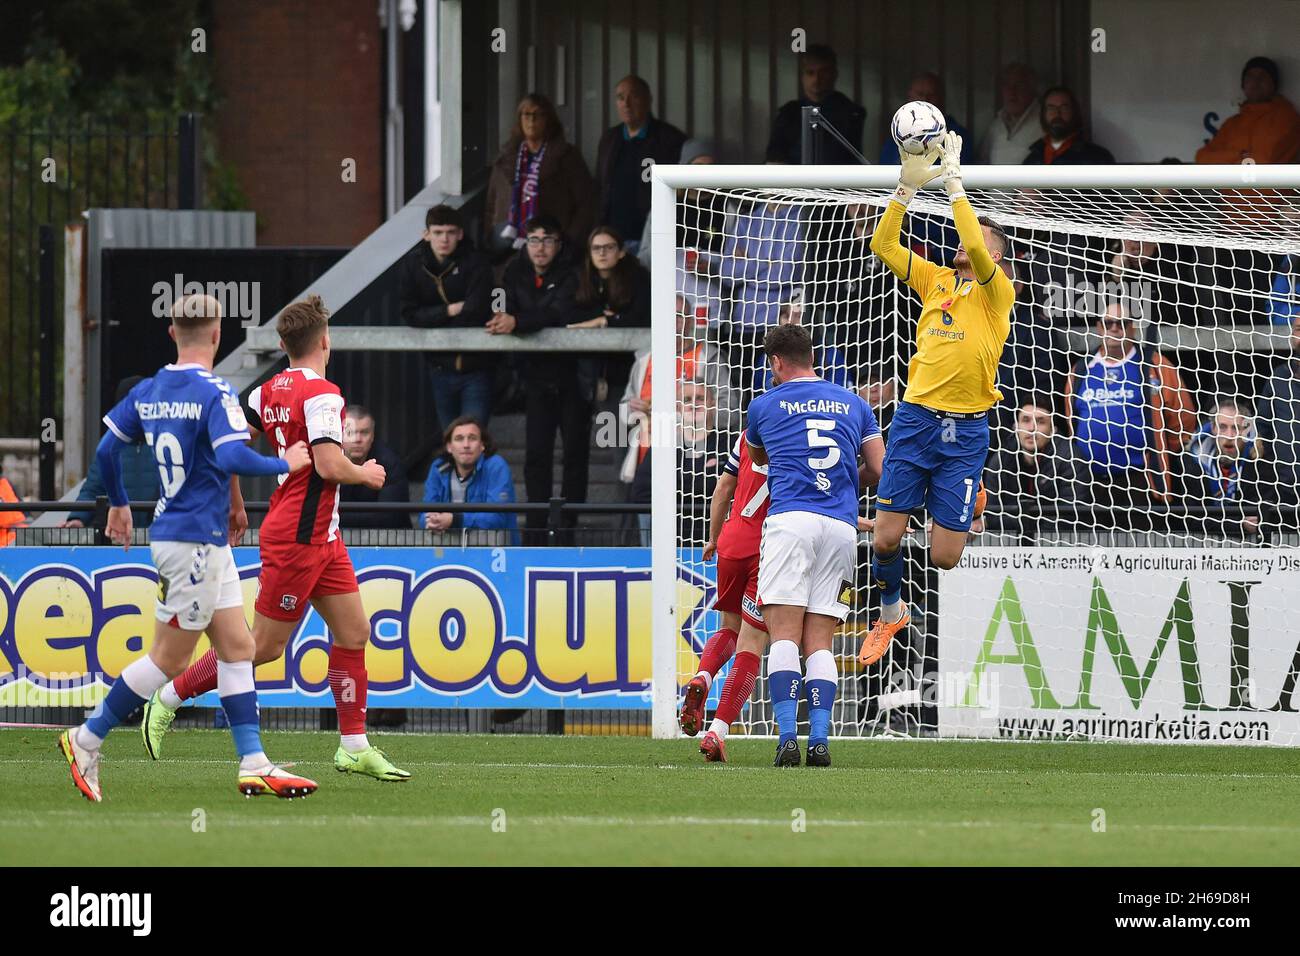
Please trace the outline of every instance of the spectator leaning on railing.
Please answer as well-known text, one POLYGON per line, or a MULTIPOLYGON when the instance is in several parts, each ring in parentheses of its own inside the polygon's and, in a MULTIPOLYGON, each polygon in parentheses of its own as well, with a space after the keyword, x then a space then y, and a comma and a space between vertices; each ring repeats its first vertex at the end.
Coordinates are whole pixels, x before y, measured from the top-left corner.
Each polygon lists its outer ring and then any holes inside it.
MULTIPOLYGON (((160 475, 153 447, 145 442, 122 446, 119 455, 119 465, 125 489, 130 500, 143 501, 158 500, 160 491, 160 475)), ((101 496, 107 497, 108 492, 100 474, 97 460, 93 460, 76 499, 93 503, 101 496)), ((95 517, 93 510, 71 512, 59 527, 86 527, 93 524, 95 517)), ((143 377, 132 376, 122 380, 118 385, 114 404, 120 403, 143 377)), ((148 527, 153 521, 153 511, 135 511, 133 515, 134 527, 148 527)))
MULTIPOLYGON (((1256 508, 1268 498, 1277 481, 1270 464, 1261 457, 1254 424, 1247 404, 1236 399, 1226 398, 1217 402, 1213 414, 1191 438, 1187 445, 1185 467, 1185 487, 1190 501, 1201 502, 1211 507, 1235 503, 1248 508, 1256 508)), ((1249 514, 1243 517, 1242 526, 1245 533, 1252 534, 1261 528, 1258 514, 1249 514)))
POLYGON ((578 272, 578 284, 570 328, 607 328, 648 327, 650 323, 650 275, 639 263, 636 258, 625 251, 621 233, 609 226, 597 226, 588 237, 585 260, 578 272))
MULTIPOLYGON (((547 502, 553 494, 554 447, 557 430, 563 446, 563 472, 561 494, 567 501, 586 502, 594 401, 594 378, 592 372, 579 373, 592 362, 569 352, 527 352, 523 367, 526 401, 524 476, 528 502, 547 502)), ((564 327, 572 318, 578 278, 557 221, 549 216, 539 216, 525 224, 526 244, 504 271, 505 311, 494 315, 487 328, 491 334, 529 334, 548 328, 564 327)), ((529 513, 526 523, 531 530, 545 527, 546 515, 529 513)))
POLYGON ((1064 390, 1065 417, 1070 426, 1078 455, 1091 469, 1098 505, 1121 508, 1140 507, 1151 500, 1166 501, 1172 489, 1175 457, 1197 426, 1194 406, 1175 365, 1165 355, 1137 341, 1136 324, 1122 305, 1110 305, 1096 325, 1101 347, 1091 356, 1080 359, 1068 375, 1064 390))
MULTIPOLYGON (((450 423, 443 432, 444 452, 433 460, 424 488, 425 502, 478 503, 514 503, 516 499, 509 465, 496 451, 495 445, 484 427, 472 416, 461 416, 450 423)), ((480 532, 498 532, 487 540, 481 535, 470 535, 468 544, 520 544, 516 514, 512 512, 445 512, 431 511, 421 515, 421 527, 436 532, 464 529, 480 532)))
MULTIPOLYGON (((372 458, 385 469, 386 478, 383 487, 376 490, 363 485, 339 485, 339 500, 345 503, 393 502, 409 502, 409 489, 401 459, 391 448, 376 439, 376 425, 373 413, 361 405, 348 405, 344 411, 343 434, 343 449, 345 456, 357 466, 372 458)), ((393 511, 364 511, 340 509, 340 526, 344 528, 408 529, 412 526, 409 512, 393 511)))
MULTIPOLYGON (((428 209, 422 243, 404 258, 401 269, 400 306, 402 320, 408 325, 425 328, 482 328, 490 320, 491 266, 464 236, 463 220, 457 209, 441 204, 428 209)), ((471 415, 486 424, 491 414, 496 357, 489 353, 461 352, 432 352, 425 355, 433 370, 433 397, 439 422, 448 422, 462 415, 471 415)))

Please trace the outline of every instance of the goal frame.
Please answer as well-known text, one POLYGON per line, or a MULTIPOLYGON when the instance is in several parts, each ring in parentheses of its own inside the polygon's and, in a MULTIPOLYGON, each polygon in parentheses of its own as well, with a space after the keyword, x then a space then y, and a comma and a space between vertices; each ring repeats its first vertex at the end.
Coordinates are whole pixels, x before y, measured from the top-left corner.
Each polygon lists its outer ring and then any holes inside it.
MULTIPOLYGON (((652 363, 661 370, 675 367, 675 262, 677 191, 692 188, 734 189, 829 188, 892 189, 898 181, 899 166, 688 165, 654 165, 651 170, 652 363)), ((1248 162, 1230 165, 1132 164, 1053 166, 1007 166, 973 165, 963 167, 963 183, 970 189, 1050 188, 1055 189, 1245 189, 1300 188, 1300 164, 1263 165, 1248 162)), ((651 466, 652 515, 651 548, 652 656, 650 693, 652 704, 651 736, 661 739, 678 738, 676 653, 678 634, 677 535, 677 475, 675 454, 655 454, 651 466)), ((676 440, 674 376, 656 374, 652 381, 652 408, 674 410, 670 415, 656 414, 655 444, 663 449, 676 440)), ((937 181, 924 188, 939 195, 942 187, 937 181)))

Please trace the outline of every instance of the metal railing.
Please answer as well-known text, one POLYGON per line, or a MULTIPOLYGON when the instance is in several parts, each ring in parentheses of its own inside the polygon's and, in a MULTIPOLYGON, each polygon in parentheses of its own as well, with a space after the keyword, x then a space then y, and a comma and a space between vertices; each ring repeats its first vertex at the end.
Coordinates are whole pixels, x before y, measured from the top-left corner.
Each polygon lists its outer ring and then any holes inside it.
MULTIPOLYGON (((194 208, 202 182, 195 171, 199 167, 198 116, 189 113, 179 117, 114 118, 89 116, 59 123, 51 119, 38 129, 14 118, 0 132, 0 167, 6 178, 0 200, 0 357, 0 435, 36 435, 40 430, 37 352, 40 344, 38 279, 40 226, 51 226, 56 234, 91 207, 194 208)), ((62 241, 54 242, 53 275, 59 275, 63 267, 62 241)), ((56 283, 55 315, 62 311, 62 283, 56 283)))

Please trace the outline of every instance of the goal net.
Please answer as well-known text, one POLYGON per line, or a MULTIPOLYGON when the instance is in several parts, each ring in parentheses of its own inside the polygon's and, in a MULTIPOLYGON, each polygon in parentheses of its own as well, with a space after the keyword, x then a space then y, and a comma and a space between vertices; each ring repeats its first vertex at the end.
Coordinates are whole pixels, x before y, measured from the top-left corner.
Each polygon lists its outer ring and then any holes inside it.
MULTIPOLYGON (((860 668, 856 653, 880 606, 870 573, 870 534, 861 534, 851 612, 834 639, 841 679, 833 719, 834 734, 1300 745, 1300 556, 1296 505, 1300 425, 1300 167, 1194 167, 968 168, 967 192, 977 214, 991 216, 1007 231, 1017 299, 997 379, 1003 399, 990 413, 991 448, 984 473, 989 505, 957 568, 939 572, 928 557, 928 515, 918 511, 904 540, 904 596, 914 619, 877 664, 860 668)), ((812 331, 819 375, 861 393, 872 406, 886 434, 905 391, 920 311, 919 298, 870 253, 869 239, 896 182, 896 168, 667 167, 656 171, 653 243, 655 402, 676 404, 675 455, 656 463, 655 482, 655 733, 676 734, 675 705, 720 617, 711 607, 716 567, 702 559, 711 495, 753 396, 771 386, 760 341, 767 327, 797 321, 812 331), (678 381, 658 381, 677 355, 678 381)), ((904 244, 931 261, 950 265, 958 240, 943 190, 925 189, 912 201, 904 222, 904 244)), ((764 669, 734 734, 775 732, 764 669)), ((861 514, 874 516, 874 498, 862 488, 861 514)), ((726 675, 712 685, 710 717, 726 675)))

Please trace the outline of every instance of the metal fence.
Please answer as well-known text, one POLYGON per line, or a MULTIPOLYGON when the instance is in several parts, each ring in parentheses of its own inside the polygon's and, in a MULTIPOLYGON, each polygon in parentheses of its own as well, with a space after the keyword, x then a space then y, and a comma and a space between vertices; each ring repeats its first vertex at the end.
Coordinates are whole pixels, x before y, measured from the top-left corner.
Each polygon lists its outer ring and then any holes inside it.
MULTIPOLYGON (((39 346, 39 230, 42 225, 52 226, 56 235, 91 207, 194 208, 199 199, 199 120, 193 113, 175 117, 82 117, 61 122, 52 119, 39 129, 14 119, 0 131, 0 169, 5 177, 0 201, 0 436, 34 436, 39 432, 37 351, 39 346)), ((63 309, 63 242, 55 241, 55 316, 63 309)))

